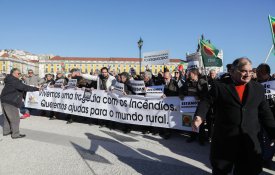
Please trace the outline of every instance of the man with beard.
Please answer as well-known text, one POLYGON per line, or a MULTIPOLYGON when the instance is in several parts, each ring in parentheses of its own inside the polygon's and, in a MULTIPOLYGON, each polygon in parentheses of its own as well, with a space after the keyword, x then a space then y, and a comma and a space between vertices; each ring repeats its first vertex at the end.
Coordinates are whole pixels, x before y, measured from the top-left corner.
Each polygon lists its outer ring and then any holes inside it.
POLYGON ((95 81, 97 81, 97 89, 100 90, 111 91, 116 83, 116 81, 115 77, 110 75, 108 71, 108 69, 107 67, 103 67, 102 69, 101 67, 101 74, 97 76, 92 75, 88 74, 82 74, 81 76, 85 79, 95 81))
MULTIPOLYGON (((164 87, 164 92, 165 96, 179 96, 179 89, 178 84, 176 80, 172 79, 172 76, 170 72, 164 72, 164 85, 163 83, 164 87)), ((170 138, 171 134, 170 129, 168 128, 158 128, 159 132, 159 134, 162 138, 166 139, 170 138)))
MULTIPOLYGON (((107 67, 103 67, 102 69, 101 67, 101 74, 97 76, 88 74, 82 74, 82 76, 83 78, 88 80, 97 81, 97 89, 100 90, 111 91, 115 85, 116 83, 116 79, 115 77, 110 75, 107 67)), ((105 126, 103 125, 108 125, 110 127, 114 126, 113 125, 111 121, 101 120, 101 118, 98 122, 101 127, 105 126)))
POLYGON ((171 73, 169 72, 164 72, 164 94, 167 96, 179 96, 179 88, 178 84, 176 80, 172 79, 171 73))

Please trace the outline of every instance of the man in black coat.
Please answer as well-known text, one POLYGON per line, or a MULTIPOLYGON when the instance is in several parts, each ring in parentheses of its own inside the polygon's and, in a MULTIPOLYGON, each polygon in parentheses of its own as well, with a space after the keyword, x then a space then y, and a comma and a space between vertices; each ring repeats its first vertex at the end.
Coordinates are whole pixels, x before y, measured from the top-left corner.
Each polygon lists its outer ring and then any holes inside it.
POLYGON ((193 128, 195 132, 201 123, 212 103, 216 108, 214 128, 211 145, 210 158, 211 164, 213 168, 212 171, 213 174, 229 174, 233 168, 233 173, 240 175, 247 174, 252 175, 261 173, 262 169, 261 149, 258 137, 260 130, 260 123, 264 127, 271 138, 275 139, 275 121, 271 111, 265 99, 265 91, 263 86, 255 81, 251 81, 252 69, 252 62, 247 58, 239 58, 234 61, 232 69, 230 73, 230 77, 224 79, 219 82, 215 82, 209 93, 210 95, 202 99, 197 109, 193 122, 193 128))
POLYGON ((23 93, 29 91, 37 91, 40 89, 39 88, 26 85, 22 83, 19 79, 20 73, 19 69, 15 68, 13 68, 10 73, 4 80, 5 84, 1 94, 1 104, 4 118, 3 135, 5 136, 10 134, 13 139, 25 137, 25 135, 21 134, 20 135, 19 128, 20 119, 19 114, 19 109, 22 103, 23 93))
POLYGON ((177 84, 176 80, 172 79, 171 73, 169 72, 164 72, 164 94, 167 96, 179 96, 179 91, 178 82, 177 84))

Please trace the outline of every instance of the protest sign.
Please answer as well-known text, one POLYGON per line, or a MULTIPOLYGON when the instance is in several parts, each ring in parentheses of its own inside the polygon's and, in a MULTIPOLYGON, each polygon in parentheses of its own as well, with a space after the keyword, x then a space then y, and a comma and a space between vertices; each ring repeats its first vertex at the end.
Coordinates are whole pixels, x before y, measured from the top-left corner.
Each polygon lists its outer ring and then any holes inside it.
POLYGON ((123 93, 124 91, 124 84, 122 83, 116 82, 115 86, 114 87, 114 91, 118 91, 116 92, 123 93))
POLYGON ((61 88, 64 84, 64 79, 59 79, 55 82, 54 87, 57 88, 61 88))
POLYGON ((142 61, 142 65, 161 65, 165 64, 169 62, 169 52, 168 50, 165 50, 161 51, 147 52, 143 53, 143 57, 144 57, 142 61))
POLYGON ((47 89, 48 86, 50 86, 50 83, 45 83, 42 85, 42 89, 47 89))
POLYGON ((180 111, 183 112, 195 112, 196 109, 198 105, 199 101, 200 100, 198 100, 193 96, 185 96, 183 100, 180 103, 180 111))
POLYGON ((91 89, 87 89, 87 87, 84 91, 83 99, 90 100, 92 95, 92 90, 91 89))
POLYGON ((130 80, 130 84, 132 88, 132 91, 136 94, 145 93, 145 84, 143 80, 130 80))
POLYGON ((66 89, 73 89, 77 87, 77 79, 70 79, 68 82, 67 87, 66 85, 66 89))
POLYGON ((184 118, 180 112, 179 107, 180 101, 178 97, 157 98, 153 98, 142 97, 136 98, 132 96, 120 96, 115 93, 108 93, 102 90, 93 90, 91 94, 87 95, 85 91, 81 90, 76 90, 70 89, 66 90, 54 88, 48 88, 48 90, 36 92, 28 92, 26 98, 25 105, 26 107, 44 110, 49 110, 64 113, 87 117, 108 120, 114 121, 122 123, 168 128, 191 131, 191 126, 185 125, 183 122, 184 118))
POLYGON ((146 96, 157 96, 161 97, 163 94, 164 90, 164 86, 163 85, 159 86, 152 86, 144 88, 146 89, 146 96))
POLYGON ((191 126, 191 123, 195 113, 197 107, 199 102, 199 100, 198 100, 193 96, 186 96, 180 103, 180 110, 182 114, 182 121, 183 125, 188 126, 192 127, 191 126))
POLYGON ((199 61, 189 61, 188 64, 187 70, 193 69, 194 68, 199 69, 199 61))
POLYGON ((265 87, 265 95, 266 99, 275 99, 275 80, 271 81, 268 81, 261 84, 265 87))

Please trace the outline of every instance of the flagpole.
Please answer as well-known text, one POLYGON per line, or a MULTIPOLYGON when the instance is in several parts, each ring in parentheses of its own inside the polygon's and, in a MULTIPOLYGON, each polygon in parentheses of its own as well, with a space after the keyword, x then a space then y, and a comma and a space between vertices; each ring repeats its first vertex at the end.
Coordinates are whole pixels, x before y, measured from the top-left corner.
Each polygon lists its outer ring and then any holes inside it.
POLYGON ((266 63, 274 47, 273 43, 268 54, 266 58, 264 63, 266 63))
POLYGON ((203 69, 205 74, 207 87, 207 91, 209 90, 208 87, 209 89, 208 78, 207 71, 206 70, 203 59, 202 60, 202 55, 201 48, 202 50, 200 39, 199 42, 200 48, 199 48, 201 63, 202 61, 203 69))

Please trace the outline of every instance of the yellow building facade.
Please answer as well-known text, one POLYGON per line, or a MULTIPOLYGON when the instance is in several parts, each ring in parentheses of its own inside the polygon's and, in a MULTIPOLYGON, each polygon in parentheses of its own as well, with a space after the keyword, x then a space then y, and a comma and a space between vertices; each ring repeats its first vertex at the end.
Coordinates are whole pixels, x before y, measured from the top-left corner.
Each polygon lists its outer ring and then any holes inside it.
MULTIPOLYGON (((70 57, 61 57, 57 56, 47 60, 39 60, 39 73, 40 75, 44 75, 48 73, 52 73, 54 74, 59 71, 63 72, 64 73, 69 73, 71 69, 76 68, 80 69, 82 73, 88 73, 96 71, 100 71, 101 67, 106 67, 110 68, 110 71, 118 73, 123 72, 130 72, 131 68, 135 69, 136 73, 139 74, 140 67, 139 58, 92 58, 70 57)), ((180 61, 179 59, 170 59, 170 62, 166 65, 169 70, 172 71, 176 68, 180 61)), ((164 66, 162 65, 153 65, 148 67, 152 70, 152 74, 156 74, 160 71, 163 71, 164 66)), ((141 69, 142 73, 146 69, 145 66, 142 66, 141 69)))
POLYGON ((31 69, 33 70, 35 74, 38 74, 38 61, 32 60, 24 60, 14 57, 8 57, 10 56, 3 54, 0 58, 0 73, 2 73, 9 74, 12 68, 18 68, 21 72, 23 74, 27 74, 28 70, 31 69))
MULTIPOLYGON (((140 66, 139 58, 101 58, 91 57, 87 58, 79 57, 64 57, 56 56, 51 58, 49 57, 45 58, 45 57, 38 60, 25 60, 17 58, 13 56, 11 57, 7 54, 3 54, 5 55, 0 56, 0 73, 4 73, 8 74, 12 68, 18 68, 23 74, 27 74, 28 70, 31 69, 33 70, 35 74, 39 74, 40 77, 44 77, 48 73, 56 74, 58 72, 62 72, 68 74, 72 68, 76 68, 80 69, 82 73, 88 73, 98 71, 103 67, 108 67, 111 72, 121 73, 122 72, 130 72, 132 67, 137 72, 135 73, 139 74, 140 66)), ((180 61, 179 59, 170 59, 169 63, 165 65, 171 72, 176 68, 180 61)), ((151 73, 156 74, 164 69, 164 65, 152 65, 147 67, 153 72, 151 73)), ((146 67, 142 65, 141 70, 143 73, 146 67)))

